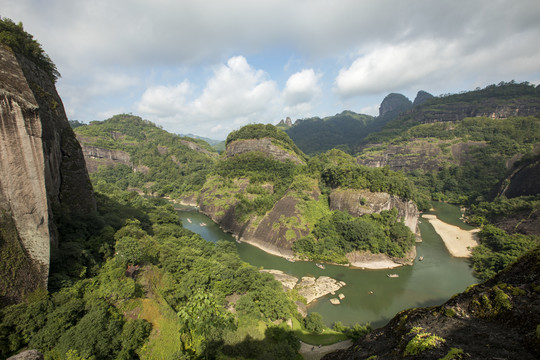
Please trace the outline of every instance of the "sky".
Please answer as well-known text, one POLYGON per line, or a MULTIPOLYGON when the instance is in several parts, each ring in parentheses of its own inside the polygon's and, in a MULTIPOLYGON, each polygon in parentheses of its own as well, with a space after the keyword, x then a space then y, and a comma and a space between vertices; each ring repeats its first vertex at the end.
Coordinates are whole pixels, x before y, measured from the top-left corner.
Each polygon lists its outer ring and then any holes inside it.
POLYGON ((191 134, 222 140, 231 131, 251 123, 277 123, 288 116, 293 120, 315 116, 326 117, 347 110, 376 116, 382 99, 389 93, 401 93, 413 100, 420 89, 435 95, 467 91, 504 81, 540 83, 540 1, 532 0, 277 0, 0 0, 0 16, 23 24, 25 30, 33 35, 56 65, 62 76, 57 83, 57 89, 62 99, 69 119, 85 122, 104 120, 118 113, 131 113, 153 122, 174 133, 191 134))

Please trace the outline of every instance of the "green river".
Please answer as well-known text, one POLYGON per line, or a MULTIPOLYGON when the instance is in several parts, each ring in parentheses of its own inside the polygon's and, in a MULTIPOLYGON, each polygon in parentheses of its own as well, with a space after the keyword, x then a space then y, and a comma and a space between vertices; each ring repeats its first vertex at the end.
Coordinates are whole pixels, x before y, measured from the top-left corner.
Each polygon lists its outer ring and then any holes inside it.
MULTIPOLYGON (((321 276, 325 275, 344 282, 348 285, 338 290, 346 296, 339 305, 332 305, 328 300, 338 295, 328 295, 317 300, 308 307, 308 311, 320 313, 329 327, 337 320, 346 325, 369 322, 375 327, 383 326, 399 311, 413 307, 440 305, 456 293, 464 291, 469 285, 477 282, 469 265, 469 260, 451 257, 441 239, 426 220, 420 219, 419 227, 423 241, 417 244, 417 256, 424 256, 424 261, 416 261, 414 265, 384 270, 370 270, 352 269, 341 266, 325 264, 326 269, 320 269, 311 262, 290 262, 282 258, 271 255, 247 243, 237 243, 231 235, 222 231, 211 219, 193 209, 180 209, 179 213, 184 227, 199 234, 208 241, 228 240, 235 243, 241 259, 257 267, 280 270, 299 278, 303 276, 321 276), (399 274, 398 278, 388 278, 389 273, 399 274), (200 226, 204 222, 208 226, 200 226)), ((443 203, 434 203, 434 212, 441 220, 466 229, 471 228, 459 219, 461 215, 459 208, 443 203)))

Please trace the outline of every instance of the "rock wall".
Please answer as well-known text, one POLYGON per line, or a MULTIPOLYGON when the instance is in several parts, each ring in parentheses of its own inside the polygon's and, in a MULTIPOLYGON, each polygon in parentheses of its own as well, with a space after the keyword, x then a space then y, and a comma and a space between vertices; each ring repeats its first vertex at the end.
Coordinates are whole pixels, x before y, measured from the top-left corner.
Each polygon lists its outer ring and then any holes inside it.
POLYGON ((378 213, 384 210, 389 210, 393 208, 397 208, 399 217, 403 219, 405 225, 414 233, 418 234, 418 224, 419 212, 414 202, 403 199, 387 193, 374 193, 368 190, 342 189, 334 189, 330 195, 330 209, 335 210, 346 211, 354 216, 361 216, 365 214, 378 213))
POLYGON ((61 101, 50 78, 26 58, 17 56, 8 47, 0 46, 0 223, 12 225, 1 229, 0 238, 0 257, 3 261, 0 279, 0 289, 3 303, 17 301, 36 288, 46 287, 50 257, 50 247, 58 245, 58 233, 53 216, 64 211, 80 216, 97 209, 80 147, 67 120, 61 101), (28 282, 28 276, 21 276, 28 271, 36 273, 31 278, 39 280, 28 282))
POLYGON ((290 160, 298 164, 302 164, 305 162, 293 154, 273 144, 270 138, 263 138, 261 139, 249 139, 233 141, 227 145, 226 152, 226 156, 229 157, 249 152, 262 152, 280 161, 290 160))
POLYGON ((119 150, 111 150, 98 147, 90 145, 84 145, 80 139, 82 146, 82 152, 85 159, 86 165, 88 172, 92 173, 97 171, 100 166, 112 166, 120 164, 126 165, 132 167, 134 167, 130 159, 130 155, 126 152, 119 150))

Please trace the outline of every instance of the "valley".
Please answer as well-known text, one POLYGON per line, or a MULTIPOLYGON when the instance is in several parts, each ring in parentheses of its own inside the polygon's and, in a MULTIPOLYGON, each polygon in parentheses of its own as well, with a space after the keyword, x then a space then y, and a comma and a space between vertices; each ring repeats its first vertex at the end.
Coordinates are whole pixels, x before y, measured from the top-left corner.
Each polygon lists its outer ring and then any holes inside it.
MULTIPOLYGON (((282 121, 278 124, 248 123, 230 132, 218 151, 203 139, 173 134, 154 122, 128 112, 89 122, 69 121, 55 85, 60 75, 54 63, 21 24, 0 17, 0 267, 0 357, 15 360, 26 355, 48 360, 163 359, 298 359, 312 348, 347 340, 347 348, 325 355, 327 359, 440 359, 536 357, 540 350, 540 176, 540 86, 512 81, 460 93, 435 96, 420 90, 413 101, 398 93, 390 93, 381 101, 378 117, 347 110, 333 116, 282 121)), ((229 66, 246 66, 239 56, 229 66)))

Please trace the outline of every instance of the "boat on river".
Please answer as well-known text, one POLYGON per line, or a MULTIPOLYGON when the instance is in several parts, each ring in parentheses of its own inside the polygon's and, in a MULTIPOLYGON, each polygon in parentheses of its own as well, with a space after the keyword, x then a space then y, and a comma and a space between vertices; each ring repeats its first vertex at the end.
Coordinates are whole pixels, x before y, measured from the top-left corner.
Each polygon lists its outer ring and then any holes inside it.
POLYGON ((424 259, 424 256, 419 256, 418 260, 421 261, 425 260, 424 259))
POLYGON ((187 218, 188 223, 190 223, 191 225, 192 222, 193 221, 189 218, 187 218))
POLYGON ((400 276, 397 274, 388 274, 386 275, 390 278, 396 278, 400 276))
POLYGON ((325 266, 321 264, 317 263, 315 265, 321 269, 325 269, 325 266))
POLYGON ((201 221, 200 226, 203 227, 207 226, 207 224, 203 222, 202 223, 201 221))

